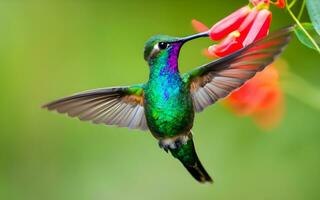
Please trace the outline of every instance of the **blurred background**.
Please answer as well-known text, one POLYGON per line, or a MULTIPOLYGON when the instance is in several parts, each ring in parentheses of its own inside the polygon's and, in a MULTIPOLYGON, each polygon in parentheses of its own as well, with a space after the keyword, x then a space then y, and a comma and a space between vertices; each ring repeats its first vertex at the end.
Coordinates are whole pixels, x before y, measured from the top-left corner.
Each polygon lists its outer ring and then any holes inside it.
MULTIPOLYGON (((41 109, 41 105, 49 101, 84 90, 109 86, 127 85, 145 82, 148 77, 148 68, 142 57, 144 42, 154 34, 165 34, 179 36, 184 36, 194 33, 190 25, 191 19, 196 18, 210 26, 248 1, 221 0, 175 1, 170 0, 154 1, 146 1, 126 0, 122 1, 74 0, 66 1, 54 0, 38 1, 0 0, 0 86, 1 90, 0 107, 1 112, 0 123, 0 198, 8 200, 51 200, 154 199, 217 199, 221 200, 242 199, 251 200, 268 199, 277 200, 320 199, 320 134, 319 111, 286 95, 284 119, 277 128, 264 132, 249 118, 238 118, 219 103, 197 115, 193 131, 199 157, 207 170, 215 180, 214 185, 203 185, 196 182, 188 173, 179 162, 159 148, 156 141, 148 132, 136 131, 87 123, 41 109)), ((319 55, 294 39, 281 57, 287 61, 291 71, 300 76, 316 87, 320 87, 319 70, 319 55)), ((181 53, 180 70, 184 72, 209 61, 199 52, 212 43, 207 39, 201 39, 185 46, 181 53)), ((286 11, 274 8, 272 30, 292 23, 286 11)), ((306 13, 304 17, 308 21, 306 13)))

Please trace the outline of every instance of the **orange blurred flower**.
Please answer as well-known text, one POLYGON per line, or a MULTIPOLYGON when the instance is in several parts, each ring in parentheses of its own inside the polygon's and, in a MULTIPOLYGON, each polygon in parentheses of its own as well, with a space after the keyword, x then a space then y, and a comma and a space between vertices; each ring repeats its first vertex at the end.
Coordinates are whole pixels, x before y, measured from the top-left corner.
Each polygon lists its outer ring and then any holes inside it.
POLYGON ((246 83, 239 89, 233 92, 230 96, 225 99, 224 104, 228 107, 235 113, 239 116, 252 116, 255 121, 263 128, 271 128, 276 126, 280 121, 282 119, 284 107, 284 98, 282 90, 280 86, 279 79, 279 71, 276 65, 282 62, 277 62, 276 64, 272 64, 263 71, 259 73, 253 78, 246 83))

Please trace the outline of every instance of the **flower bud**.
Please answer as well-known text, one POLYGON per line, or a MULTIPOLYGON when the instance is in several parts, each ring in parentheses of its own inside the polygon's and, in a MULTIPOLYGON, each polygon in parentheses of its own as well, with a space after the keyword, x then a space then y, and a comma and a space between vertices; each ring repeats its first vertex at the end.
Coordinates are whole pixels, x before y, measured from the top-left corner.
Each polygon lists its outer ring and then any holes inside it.
POLYGON ((278 0, 275 2, 270 2, 280 8, 285 8, 286 4, 285 0, 278 0))

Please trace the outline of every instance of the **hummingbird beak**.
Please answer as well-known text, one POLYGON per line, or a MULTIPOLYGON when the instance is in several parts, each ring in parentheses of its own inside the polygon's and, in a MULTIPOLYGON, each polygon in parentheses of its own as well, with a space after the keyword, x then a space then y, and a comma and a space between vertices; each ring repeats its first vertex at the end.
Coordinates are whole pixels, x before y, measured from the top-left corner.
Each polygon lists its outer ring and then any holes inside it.
POLYGON ((179 39, 180 42, 184 43, 191 40, 202 37, 209 37, 209 32, 207 31, 205 32, 203 32, 189 36, 179 39))

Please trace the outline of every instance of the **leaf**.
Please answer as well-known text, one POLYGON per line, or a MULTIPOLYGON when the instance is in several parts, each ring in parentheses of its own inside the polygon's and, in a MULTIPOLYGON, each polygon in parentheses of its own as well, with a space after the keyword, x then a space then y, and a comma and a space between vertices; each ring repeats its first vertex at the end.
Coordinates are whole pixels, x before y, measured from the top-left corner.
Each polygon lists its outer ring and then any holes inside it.
POLYGON ((320 0, 307 0, 306 4, 307 6, 308 12, 311 20, 313 24, 315 29, 320 36, 320 0))
POLYGON ((300 41, 303 44, 310 48, 314 49, 318 51, 320 44, 320 34, 319 36, 314 28, 314 26, 310 23, 302 23, 303 28, 308 32, 311 37, 312 37, 313 41, 310 40, 310 39, 305 33, 300 26, 296 26, 294 31, 297 37, 300 41), (317 46, 315 46, 314 42, 315 44, 316 42, 317 46))

